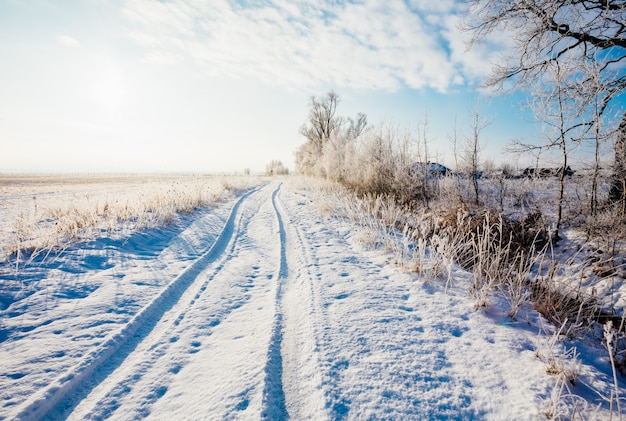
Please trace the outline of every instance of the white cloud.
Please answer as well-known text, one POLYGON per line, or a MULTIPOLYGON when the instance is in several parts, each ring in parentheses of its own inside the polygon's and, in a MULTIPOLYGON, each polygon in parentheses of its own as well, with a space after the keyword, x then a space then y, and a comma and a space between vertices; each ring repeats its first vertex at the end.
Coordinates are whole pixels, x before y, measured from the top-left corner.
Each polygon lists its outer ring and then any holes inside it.
POLYGON ((440 2, 415 0, 409 5, 402 1, 365 0, 357 3, 326 0, 310 1, 272 0, 244 3, 221 0, 204 1, 200 0, 127 0, 122 13, 136 26, 129 34, 146 52, 147 60, 170 63, 177 59, 187 58, 204 65, 209 73, 237 78, 257 78, 269 84, 301 88, 325 84, 363 89, 395 90, 405 86, 416 88, 430 87, 443 92, 466 78, 483 76, 476 58, 461 54, 459 44, 461 36, 446 28, 453 22, 449 19, 455 6, 452 0, 440 2))
POLYGON ((452 12, 455 8, 455 0, 409 0, 409 3, 413 9, 422 11, 437 12, 452 12))
POLYGON ((80 43, 75 39, 69 36, 65 35, 60 35, 57 37, 57 41, 62 45, 69 48, 75 48, 80 47, 80 43))
POLYGON ((168 65, 172 65, 176 63, 180 60, 180 56, 175 54, 169 53, 165 51, 154 50, 149 52, 144 58, 145 61, 150 63, 157 64, 168 65))
POLYGON ((468 44, 471 35, 459 29, 461 18, 457 15, 449 15, 444 18, 445 28, 442 32, 442 35, 445 39, 450 50, 450 58, 459 68, 461 74, 470 79, 479 80, 489 75, 493 63, 501 61, 501 55, 506 51, 510 51, 513 47, 512 40, 512 36, 503 32, 499 32, 490 35, 482 42, 468 50, 468 44))

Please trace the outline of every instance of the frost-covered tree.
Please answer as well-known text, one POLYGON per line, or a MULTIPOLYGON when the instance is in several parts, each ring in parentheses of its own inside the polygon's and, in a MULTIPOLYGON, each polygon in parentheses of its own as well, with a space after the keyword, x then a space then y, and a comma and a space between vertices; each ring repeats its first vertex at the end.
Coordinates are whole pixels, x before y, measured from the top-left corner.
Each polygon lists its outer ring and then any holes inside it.
MULTIPOLYGON (((492 34, 501 31, 512 34, 514 45, 512 53, 495 65, 488 84, 494 87, 503 87, 507 81, 513 81, 513 87, 531 90, 553 70, 555 63, 564 63, 571 71, 567 74, 561 74, 560 100, 568 102, 568 98, 576 98, 580 109, 574 112, 579 117, 571 121, 572 127, 577 126, 591 132, 600 120, 620 121, 624 111, 619 99, 623 96, 626 83, 626 1, 622 0, 467 0, 469 11, 465 26, 472 34, 474 43, 482 41, 492 34)), ((626 181, 624 136, 617 137, 615 147, 614 190, 613 200, 624 201, 623 185, 626 181)))
POLYGON ((300 129, 300 134, 304 136, 307 141, 296 151, 296 162, 299 172, 311 175, 320 175, 339 181, 343 179, 346 169, 345 161, 356 141, 365 131, 367 126, 367 118, 365 114, 359 113, 355 119, 349 118, 345 119, 336 114, 340 96, 332 91, 320 98, 311 97, 307 122, 300 129))
POLYGON ((567 96, 563 86, 564 76, 569 73, 563 70, 562 65, 557 61, 550 66, 549 80, 551 89, 545 90, 538 89, 536 113, 543 118, 547 143, 546 147, 559 149, 561 156, 561 165, 559 173, 559 192, 557 202, 557 216, 554 235, 555 239, 559 239, 559 233, 563 215, 563 211, 565 182, 569 159, 569 153, 573 143, 580 141, 581 136, 577 134, 578 125, 574 123, 577 119, 580 108, 578 101, 567 96))
POLYGON ((615 155, 614 172, 609 193, 609 201, 620 204, 622 216, 626 213, 626 200, 624 200, 626 189, 626 114, 625 114, 620 124, 615 145, 615 155))
POLYGON ((624 90, 626 83, 624 64, 626 60, 626 2, 622 0, 466 0, 470 7, 466 28, 473 32, 473 41, 478 42, 495 31, 504 30, 512 33, 516 48, 508 61, 495 65, 491 85, 498 85, 514 76, 518 76, 522 79, 528 79, 543 75, 549 65, 556 60, 571 58, 578 60, 581 64, 587 60, 599 60, 604 64, 601 70, 603 83, 606 89, 604 101, 606 105, 624 90))
POLYGON ((337 106, 339 102, 339 97, 333 90, 323 97, 317 98, 313 96, 310 100, 308 120, 300 129, 300 134, 306 138, 306 143, 297 151, 296 158, 298 168, 301 172, 310 174, 313 173, 317 161, 321 158, 325 145, 337 131, 341 128, 344 120, 340 117, 336 116, 337 106))
POLYGON ((492 123, 491 120, 483 118, 480 113, 477 105, 472 112, 471 135, 465 138, 466 140, 463 152, 463 158, 466 175, 471 182, 474 195, 474 202, 477 206, 479 203, 479 191, 478 180, 480 176, 481 170, 480 155, 482 147, 481 142, 481 134, 484 129, 492 123))
POLYGON ((288 175, 289 173, 289 169, 279 160, 273 160, 268 164, 266 166, 266 175, 270 176, 277 175, 288 175))

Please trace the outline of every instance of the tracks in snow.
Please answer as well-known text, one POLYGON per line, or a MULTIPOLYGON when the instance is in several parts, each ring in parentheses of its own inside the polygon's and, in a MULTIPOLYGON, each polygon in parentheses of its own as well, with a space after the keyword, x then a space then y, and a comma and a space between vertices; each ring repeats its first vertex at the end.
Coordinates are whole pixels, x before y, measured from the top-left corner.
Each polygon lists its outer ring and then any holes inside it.
POLYGON ((272 184, 243 195, 234 205, 223 230, 209 250, 184 271, 122 329, 89 355, 71 371, 32 397, 19 413, 20 419, 120 419, 139 418, 151 415, 168 418, 182 412, 206 419, 247 417, 276 420, 323 412, 323 395, 315 351, 315 328, 310 319, 315 311, 311 306, 312 293, 302 242, 296 228, 287 222, 288 216, 280 199, 280 185, 272 184))

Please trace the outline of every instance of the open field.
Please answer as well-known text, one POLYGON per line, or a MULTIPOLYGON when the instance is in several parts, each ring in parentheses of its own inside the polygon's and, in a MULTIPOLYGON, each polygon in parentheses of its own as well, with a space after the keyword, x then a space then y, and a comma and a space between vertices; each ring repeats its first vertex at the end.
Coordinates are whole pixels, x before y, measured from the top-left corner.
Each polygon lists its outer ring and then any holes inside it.
MULTIPOLYGON (((360 419, 366 418, 463 419, 619 418, 625 404, 623 380, 601 340, 621 340, 615 330, 576 336, 569 325, 554 322, 537 311, 521 281, 519 295, 497 283, 482 284, 481 272, 458 263, 456 250, 470 242, 431 231, 436 222, 434 206, 420 217, 382 198, 358 198, 334 184, 296 177, 283 180, 236 177, 143 175, 52 179, 9 177, 3 181, 3 206, 24 222, 19 231, 11 219, 3 215, 6 232, 21 242, 0 264, 2 306, 0 310, 0 357, 4 362, 0 383, 0 419, 132 419, 145 418, 360 419), (73 234, 51 228, 76 219, 83 221, 73 234)), ((545 202, 550 192, 549 181, 513 180, 525 192, 526 205, 545 202)), ((477 261, 486 267, 497 259, 484 250, 477 261)), ((572 274, 559 269, 553 278, 572 282, 572 274)), ((561 261, 555 249, 556 268, 576 267, 561 261)), ((573 247, 577 242, 567 236, 559 247, 573 247)), ((613 296, 619 295, 620 284, 614 281, 613 296)), ((534 277, 532 268, 520 275, 534 277)))
POLYGON ((0 261, 11 260, 17 269, 26 261, 56 249, 61 249, 75 241, 85 241, 104 236, 126 235, 136 230, 168 223, 180 213, 189 213, 198 208, 209 206, 228 195, 259 181, 254 177, 203 175, 177 175, 147 174, 125 175, 114 174, 108 175, 6 175, 0 175, 0 261))

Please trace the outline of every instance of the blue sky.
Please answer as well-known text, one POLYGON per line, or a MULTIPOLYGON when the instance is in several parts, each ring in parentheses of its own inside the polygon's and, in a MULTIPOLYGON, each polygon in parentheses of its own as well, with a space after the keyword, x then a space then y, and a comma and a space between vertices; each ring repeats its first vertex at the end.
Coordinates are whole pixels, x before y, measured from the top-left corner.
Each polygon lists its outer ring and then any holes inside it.
POLYGON ((490 70, 490 62, 511 45, 503 35, 467 52, 464 44, 468 36, 456 27, 463 12, 457 2, 419 0, 397 1, 369 0, 351 2, 328 0, 299 1, 155 0, 0 0, 0 171, 41 171, 45 172, 186 171, 203 172, 262 171, 270 160, 277 158, 293 168, 293 152, 304 140, 297 131, 306 120, 308 100, 334 89, 342 99, 337 113, 347 117, 363 111, 372 125, 390 121, 401 127, 414 126, 429 113, 431 150, 438 160, 452 165, 452 148, 447 138, 456 117, 460 131, 469 133, 470 114, 475 105, 494 123, 483 132, 483 158, 516 163, 517 157, 503 155, 502 150, 512 137, 529 139, 538 136, 535 126, 526 122, 531 114, 520 108, 520 94, 491 98, 480 91, 479 85, 490 70))

